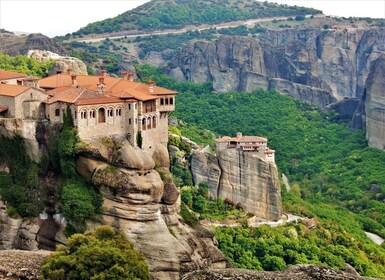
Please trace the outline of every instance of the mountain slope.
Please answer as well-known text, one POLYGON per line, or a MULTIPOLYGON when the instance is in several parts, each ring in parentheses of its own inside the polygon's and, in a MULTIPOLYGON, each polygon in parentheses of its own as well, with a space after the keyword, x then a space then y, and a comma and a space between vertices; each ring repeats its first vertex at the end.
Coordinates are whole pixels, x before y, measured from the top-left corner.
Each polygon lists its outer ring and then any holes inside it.
POLYGON ((116 17, 89 24, 72 35, 79 36, 97 33, 109 33, 137 30, 147 31, 163 29, 172 29, 181 28, 188 25, 210 24, 255 18, 279 16, 291 16, 323 13, 315 9, 302 7, 282 5, 278 5, 274 3, 262 2, 251 0, 225 0, 227 1, 217 0, 206 1, 200 0, 193 1, 183 0, 153 0, 132 10, 126 12, 116 17))

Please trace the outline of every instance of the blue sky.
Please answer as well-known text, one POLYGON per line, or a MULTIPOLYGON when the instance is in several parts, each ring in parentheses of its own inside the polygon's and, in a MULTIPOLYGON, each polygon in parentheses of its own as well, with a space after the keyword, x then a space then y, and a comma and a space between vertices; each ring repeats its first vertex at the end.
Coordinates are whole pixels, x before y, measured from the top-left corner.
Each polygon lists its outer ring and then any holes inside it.
MULTIPOLYGON (((0 0, 0 28, 12 31, 21 31, 31 33, 39 32, 51 37, 59 35, 63 35, 76 31, 89 23, 115 16, 144 3, 149 1, 147 0, 77 0, 42 0, 38 1, 32 0, 0 0)), ((385 18, 385 0, 297 0, 275 0, 274 2, 282 3, 290 5, 298 5, 312 7, 323 10, 326 15, 345 16, 364 16, 380 18, 385 18)))

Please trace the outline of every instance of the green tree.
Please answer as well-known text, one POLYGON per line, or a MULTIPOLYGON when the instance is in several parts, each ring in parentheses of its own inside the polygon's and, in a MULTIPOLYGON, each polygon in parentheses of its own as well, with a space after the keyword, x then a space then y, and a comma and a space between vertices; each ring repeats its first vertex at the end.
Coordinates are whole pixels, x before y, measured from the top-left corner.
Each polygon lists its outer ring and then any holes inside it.
POLYGON ((134 250, 132 245, 121 233, 117 233, 113 228, 106 226, 102 226, 91 232, 87 232, 84 234, 76 234, 69 238, 67 246, 60 246, 57 251, 49 256, 44 262, 41 268, 41 278, 44 279, 66 280, 89 279, 134 279, 132 280, 150 279, 149 269, 145 257, 140 253, 134 250))

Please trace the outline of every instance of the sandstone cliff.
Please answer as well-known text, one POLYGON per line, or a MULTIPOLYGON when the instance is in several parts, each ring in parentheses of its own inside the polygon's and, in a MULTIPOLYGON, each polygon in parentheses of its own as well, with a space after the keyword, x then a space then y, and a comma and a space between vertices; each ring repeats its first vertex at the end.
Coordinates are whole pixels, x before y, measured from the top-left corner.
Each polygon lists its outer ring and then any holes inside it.
POLYGON ((219 197, 233 201, 236 204, 240 204, 245 211, 252 213, 261 218, 269 220, 280 220, 282 215, 281 194, 280 185, 278 179, 278 172, 275 163, 265 161, 253 153, 240 151, 234 149, 224 151, 220 151, 216 157, 204 151, 196 151, 192 153, 191 166, 194 182, 197 185, 202 182, 208 183, 209 187, 209 194, 211 198, 216 199, 219 197))
MULTIPOLYGON (((125 138, 105 138, 87 141, 83 147, 82 155, 79 159, 77 165, 78 172, 93 183, 102 192, 104 199, 104 211, 102 217, 103 223, 117 228, 126 234, 129 240, 135 244, 135 248, 144 253, 149 263, 152 277, 156 279, 178 279, 181 274, 198 269, 226 267, 227 263, 226 259, 213 242, 214 232, 209 229, 200 228, 196 229, 189 228, 177 214, 179 193, 172 181, 169 171, 169 159, 166 147, 159 145, 151 152, 132 147, 125 138)), ((90 229, 98 224, 89 224, 90 229)))
POLYGON ((366 130, 367 139, 370 146, 379 148, 380 149, 385 149, 385 91, 384 93, 385 85, 385 54, 377 59, 373 65, 372 70, 367 80, 365 90, 366 96, 365 100, 366 130))
POLYGON ((53 75, 57 73, 57 71, 61 71, 63 73, 67 73, 67 69, 71 69, 72 73, 77 74, 87 74, 87 67, 84 62, 77 58, 73 57, 66 56, 62 56, 56 53, 46 50, 40 50, 32 49, 27 52, 27 56, 35 59, 39 61, 43 61, 54 60, 55 63, 49 73, 49 75, 53 75))
POLYGON ((362 97, 365 82, 370 71, 370 66, 372 62, 385 52, 385 28, 380 29, 358 30, 345 30, 291 29, 280 31, 271 31, 264 33, 257 38, 223 36, 214 42, 198 41, 180 50, 170 65, 169 73, 179 80, 189 80, 197 82, 213 81, 214 89, 219 92, 232 91, 252 91, 259 88, 279 91, 295 98, 315 103, 323 107, 345 97, 362 97))

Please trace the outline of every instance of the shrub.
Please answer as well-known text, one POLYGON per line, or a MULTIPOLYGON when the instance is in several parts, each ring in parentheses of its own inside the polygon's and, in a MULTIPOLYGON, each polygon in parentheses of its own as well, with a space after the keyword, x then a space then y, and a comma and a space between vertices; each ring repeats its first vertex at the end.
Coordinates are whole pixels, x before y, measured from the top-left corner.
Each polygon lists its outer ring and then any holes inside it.
POLYGON ((93 232, 88 232, 84 234, 76 234, 69 238, 67 246, 60 246, 57 251, 49 256, 44 262, 41 268, 41 279, 131 279, 135 280, 144 279, 150 279, 149 269, 144 256, 139 252, 135 251, 132 244, 120 233, 115 232, 114 229, 108 226, 103 226, 98 228, 93 232))

